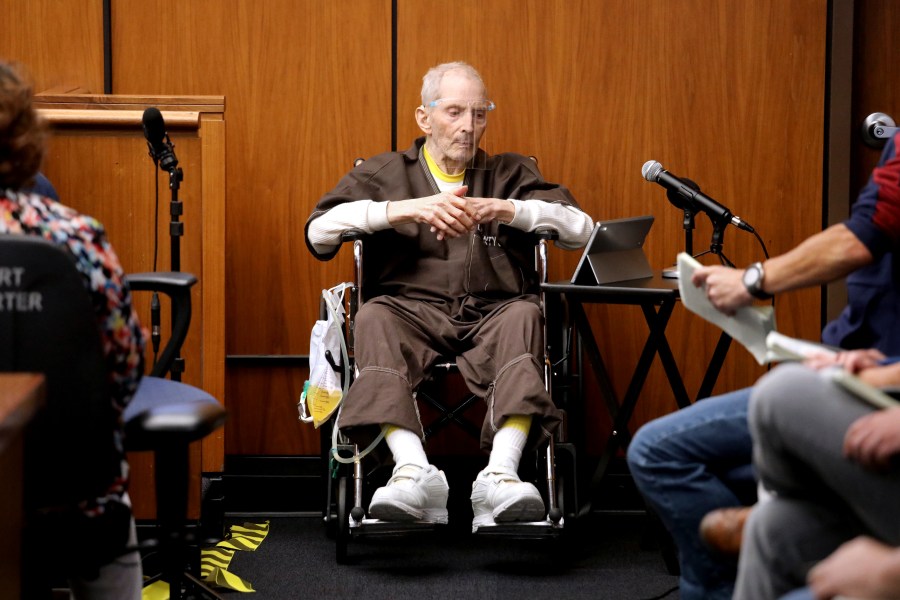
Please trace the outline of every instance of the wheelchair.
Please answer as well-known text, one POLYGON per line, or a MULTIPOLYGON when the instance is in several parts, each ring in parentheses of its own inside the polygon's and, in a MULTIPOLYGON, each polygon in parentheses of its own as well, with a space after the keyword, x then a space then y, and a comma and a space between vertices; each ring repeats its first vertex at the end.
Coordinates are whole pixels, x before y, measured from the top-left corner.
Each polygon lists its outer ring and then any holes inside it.
MULTIPOLYGON (((348 546, 352 540, 365 537, 389 537, 434 530, 445 525, 424 521, 387 522, 367 517, 366 510, 372 492, 378 485, 378 466, 368 468, 367 454, 380 443, 380 437, 363 450, 334 428, 337 416, 333 415, 320 429, 327 487, 323 515, 328 534, 335 539, 337 563, 348 563, 348 546)), ((500 523, 473 527, 472 535, 506 537, 515 539, 558 540, 573 523, 579 512, 575 462, 575 447, 566 440, 566 418, 544 446, 536 450, 533 465, 524 455, 519 473, 535 474, 533 482, 541 493, 546 511, 545 519, 537 522, 500 523)), ((414 393, 419 406, 432 406, 437 415, 432 422, 423 422, 426 443, 434 434, 452 424, 477 439, 481 430, 463 414, 481 399, 470 393, 455 403, 441 398, 434 387, 446 382, 445 376, 457 370, 454 357, 441 357, 432 367, 431 375, 414 393)), ((363 303, 364 232, 351 231, 342 235, 342 243, 353 243, 354 276, 345 298, 346 321, 343 327, 349 365, 328 359, 331 365, 350 387, 357 373, 353 357, 355 315, 363 303)), ((540 230, 536 233, 535 268, 541 283, 547 282, 547 263, 549 242, 559 237, 553 230, 540 230)), ((548 326, 545 313, 543 372, 545 387, 553 400, 552 386, 553 366, 547 346, 548 326)), ((546 305, 542 292, 540 298, 542 314, 546 305)), ((324 301, 321 315, 325 319, 324 301)))

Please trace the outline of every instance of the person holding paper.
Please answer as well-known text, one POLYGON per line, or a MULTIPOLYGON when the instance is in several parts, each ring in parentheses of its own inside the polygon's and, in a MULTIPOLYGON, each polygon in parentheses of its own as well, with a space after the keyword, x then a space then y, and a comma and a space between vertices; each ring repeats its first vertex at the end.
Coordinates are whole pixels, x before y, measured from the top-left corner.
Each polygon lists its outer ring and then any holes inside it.
POLYGON ((784 364, 760 379, 752 393, 748 418, 754 445, 754 464, 761 482, 772 498, 755 506, 746 524, 734 598, 738 600, 775 599, 809 582, 816 598, 830 598, 838 594, 853 597, 878 598, 900 598, 900 524, 895 506, 900 495, 900 402, 883 409, 864 401, 866 386, 900 385, 900 362, 885 360, 873 365, 856 353, 847 353, 845 364, 856 369, 860 357, 867 366, 856 372, 863 390, 853 394, 829 376, 831 367, 818 371, 808 365, 784 364), (837 550, 838 554, 818 568, 809 569, 837 550), (846 567, 848 560, 855 565, 851 571, 846 567))
MULTIPOLYGON (((848 349, 873 348, 888 355, 900 355, 900 268, 895 268, 894 261, 900 238, 900 162, 896 137, 889 141, 867 185, 861 192, 848 219, 813 236, 786 253, 742 270, 716 266, 699 268, 691 279, 695 286, 705 286, 707 296, 716 308, 728 314, 741 307, 779 292, 828 282, 848 275, 848 305, 838 318, 824 327, 821 340, 827 345, 848 349)), ((750 388, 703 400, 686 408, 647 423, 634 435, 626 457, 636 484, 648 504, 671 533, 678 548, 681 571, 680 592, 682 599, 712 599, 732 597, 737 562, 713 551, 704 543, 699 531, 702 518, 716 509, 753 504, 756 494, 750 473, 752 445, 747 416, 750 388)))

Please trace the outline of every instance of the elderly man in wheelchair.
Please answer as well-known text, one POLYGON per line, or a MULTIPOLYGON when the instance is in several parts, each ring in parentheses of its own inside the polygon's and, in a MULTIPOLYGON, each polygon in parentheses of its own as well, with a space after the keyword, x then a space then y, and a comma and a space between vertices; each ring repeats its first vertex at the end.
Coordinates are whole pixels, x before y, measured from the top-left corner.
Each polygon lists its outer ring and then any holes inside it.
POLYGON ((471 495, 475 525, 540 520, 546 515, 542 498, 534 484, 521 481, 517 472, 523 449, 545 442, 562 418, 548 395, 543 378, 544 335, 537 274, 533 262, 537 228, 551 228, 558 233, 557 245, 570 250, 587 243, 593 224, 564 187, 544 180, 531 159, 515 154, 487 155, 479 146, 493 105, 478 71, 463 62, 436 65, 423 77, 422 102, 414 116, 424 134, 406 151, 381 154, 359 164, 320 200, 306 223, 306 242, 314 256, 323 261, 336 256, 344 233, 355 229, 366 234, 364 302, 355 318, 355 358, 358 375, 347 394, 336 425, 354 441, 372 440, 381 428, 396 465, 387 485, 374 491, 368 515, 379 520, 447 522, 448 483, 444 473, 430 464, 423 447, 424 436, 414 392, 440 356, 453 356, 470 391, 485 399, 487 410, 479 441, 490 454, 488 465, 476 476, 471 495))

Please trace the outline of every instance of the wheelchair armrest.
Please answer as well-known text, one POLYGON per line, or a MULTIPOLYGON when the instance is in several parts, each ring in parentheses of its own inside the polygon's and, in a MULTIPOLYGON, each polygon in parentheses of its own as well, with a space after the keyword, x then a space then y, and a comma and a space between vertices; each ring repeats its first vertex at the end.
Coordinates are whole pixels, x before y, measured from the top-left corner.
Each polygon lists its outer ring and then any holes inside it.
POLYGON ((555 240, 559 239, 559 233, 554 229, 550 227, 538 227, 534 232, 536 236, 540 239, 545 240, 555 240))
MULTIPOLYGON (((557 231, 551 227, 539 227, 534 232, 538 238, 548 240, 555 240, 559 238, 559 235, 557 231)), ((354 241, 358 239, 363 239, 367 234, 360 230, 352 229, 341 234, 341 242, 344 243, 354 241)))
POLYGON ((345 243, 354 241, 365 238, 367 234, 360 230, 352 229, 345 232, 341 234, 341 242, 345 243))
POLYGON ((163 377, 169 371, 186 338, 190 323, 192 310, 190 292, 190 288, 196 284, 198 280, 193 274, 177 272, 145 272, 126 275, 125 279, 132 291, 143 291, 160 292, 169 297, 172 303, 172 332, 166 345, 151 372, 152 376, 163 377))

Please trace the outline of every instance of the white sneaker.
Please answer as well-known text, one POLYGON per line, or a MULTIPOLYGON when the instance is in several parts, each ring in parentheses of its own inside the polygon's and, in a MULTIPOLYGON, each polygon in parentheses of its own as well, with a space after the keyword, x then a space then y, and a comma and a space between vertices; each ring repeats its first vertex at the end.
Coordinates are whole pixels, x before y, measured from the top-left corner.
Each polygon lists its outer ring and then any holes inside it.
POLYGON ((369 507, 369 514, 372 518, 388 521, 424 521, 444 524, 448 522, 447 504, 449 489, 447 480, 443 472, 430 465, 425 468, 410 464, 396 466, 387 485, 376 490, 369 507))
POLYGON ((485 470, 479 473, 474 483, 471 498, 474 517, 472 527, 477 527, 502 522, 522 521, 526 522, 543 520, 545 516, 544 504, 541 495, 535 486, 528 482, 522 482, 515 471, 498 469, 490 471, 485 470))

